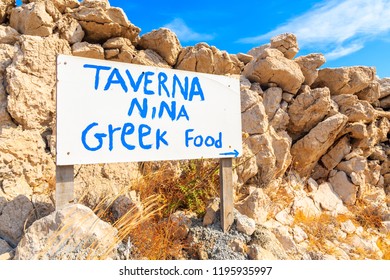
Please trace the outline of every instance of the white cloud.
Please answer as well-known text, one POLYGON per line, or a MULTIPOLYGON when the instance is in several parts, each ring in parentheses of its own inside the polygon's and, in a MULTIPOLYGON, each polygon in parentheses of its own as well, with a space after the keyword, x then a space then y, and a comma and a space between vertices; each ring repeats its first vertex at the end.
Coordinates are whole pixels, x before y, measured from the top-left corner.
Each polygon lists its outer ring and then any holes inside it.
POLYGON ((300 47, 318 47, 324 49, 328 54, 328 59, 335 59, 346 55, 356 51, 364 47, 364 43, 385 33, 390 31, 390 0, 331 0, 329 1, 324 1, 304 14, 289 20, 288 22, 265 34, 253 37, 240 39, 239 42, 244 43, 256 43, 268 40, 272 37, 278 34, 289 32, 296 34, 300 47))
POLYGON ((181 42, 200 41, 205 41, 214 39, 214 36, 210 34, 200 33, 196 32, 189 27, 187 25, 182 18, 175 18, 173 21, 165 25, 164 27, 169 29, 173 31, 178 37, 181 42))

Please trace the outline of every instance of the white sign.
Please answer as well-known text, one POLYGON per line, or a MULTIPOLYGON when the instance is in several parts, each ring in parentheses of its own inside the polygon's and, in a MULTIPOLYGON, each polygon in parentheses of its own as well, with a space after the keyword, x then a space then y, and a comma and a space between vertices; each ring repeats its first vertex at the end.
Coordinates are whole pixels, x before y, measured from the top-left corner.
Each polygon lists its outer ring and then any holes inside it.
POLYGON ((57 165, 144 161, 171 160, 206 158, 238 157, 242 151, 239 80, 228 77, 162 68, 59 55, 57 59, 57 165))

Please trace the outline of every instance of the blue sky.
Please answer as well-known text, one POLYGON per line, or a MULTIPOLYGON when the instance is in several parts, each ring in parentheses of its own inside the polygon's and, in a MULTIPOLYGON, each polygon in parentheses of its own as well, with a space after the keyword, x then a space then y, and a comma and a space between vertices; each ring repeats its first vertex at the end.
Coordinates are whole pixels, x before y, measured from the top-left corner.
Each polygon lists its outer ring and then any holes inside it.
POLYGON ((138 1, 126 0, 110 0, 111 6, 123 8, 132 23, 141 28, 141 35, 162 27, 168 27, 176 33, 183 46, 190 46, 200 42, 205 42, 229 53, 247 52, 252 48, 269 42, 270 38, 275 35, 286 32, 291 32, 297 35, 300 51, 297 56, 318 52, 323 53, 327 60, 323 67, 335 67, 361 65, 375 66, 379 77, 390 77, 390 0, 282 0, 255 0, 237 1, 199 0, 195 1, 159 0, 138 1))
POLYGON ((379 77, 390 77, 390 0, 332 0, 322 1, 306 0, 240 1, 213 1, 209 0, 185 1, 166 0, 162 1, 135 1, 109 0, 112 6, 121 7, 126 13, 130 21, 141 29, 141 35, 164 26, 174 30, 183 46, 194 45, 199 42, 206 42, 230 53, 246 52, 252 48, 269 42, 270 37, 285 32, 291 32, 297 34, 300 51, 297 56, 317 52, 323 53, 327 60, 323 67, 334 67, 359 65, 376 66, 379 77))

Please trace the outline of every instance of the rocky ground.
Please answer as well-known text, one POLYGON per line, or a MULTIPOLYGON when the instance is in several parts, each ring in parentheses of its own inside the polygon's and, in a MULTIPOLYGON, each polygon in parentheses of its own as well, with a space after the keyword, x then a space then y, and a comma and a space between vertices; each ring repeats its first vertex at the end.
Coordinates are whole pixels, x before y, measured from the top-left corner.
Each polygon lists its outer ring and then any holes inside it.
MULTIPOLYGON (((299 50, 297 38, 292 34, 281 34, 270 39, 270 43, 253 49, 246 54, 230 54, 203 43, 183 48, 175 34, 167 29, 158 29, 139 37, 140 29, 131 23, 121 9, 110 6, 107 0, 25 0, 23 6, 15 7, 15 0, 3 0, 0 9, 0 259, 127 259, 144 257, 135 254, 137 249, 118 221, 129 212, 142 218, 147 216, 147 203, 138 197, 137 182, 162 167, 157 162, 151 170, 137 163, 104 164, 75 166, 75 192, 78 203, 60 211, 54 211, 55 165, 55 115, 56 55, 63 54, 231 76, 240 79, 244 155, 234 162, 235 206, 235 222, 229 233, 222 233, 219 226, 219 202, 215 199, 202 215, 180 211, 168 217, 175 240, 184 246, 171 258, 206 259, 390 259, 390 147, 389 138, 390 78, 378 78, 373 67, 363 66, 319 69, 326 61, 322 54, 297 55, 299 50), (111 204, 113 219, 103 219, 95 209, 105 204, 111 204)), ((181 177, 185 173, 177 162, 171 162, 166 177, 181 177)))

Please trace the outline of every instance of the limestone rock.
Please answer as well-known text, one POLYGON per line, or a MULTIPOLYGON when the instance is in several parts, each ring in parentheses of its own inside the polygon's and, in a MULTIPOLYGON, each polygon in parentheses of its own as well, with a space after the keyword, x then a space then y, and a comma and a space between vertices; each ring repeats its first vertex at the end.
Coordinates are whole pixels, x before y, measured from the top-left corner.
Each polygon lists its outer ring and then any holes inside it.
POLYGON ((351 150, 351 145, 350 145, 348 137, 344 137, 338 141, 336 145, 329 150, 321 159, 321 161, 325 167, 329 170, 331 170, 335 168, 347 154, 349 154, 351 150))
POLYGON ((268 119, 266 114, 264 105, 261 103, 256 103, 251 107, 244 111, 241 116, 242 126, 242 131, 247 133, 251 135, 258 134, 262 134, 266 132, 268 128, 268 119))
POLYGON ((271 48, 273 48, 277 49, 282 52, 287 59, 291 59, 297 54, 299 50, 296 36, 294 34, 290 33, 284 33, 271 38, 270 42, 271 44, 271 48))
POLYGON ((375 82, 371 82, 366 88, 362 90, 357 93, 356 94, 360 100, 365 100, 369 102, 371 104, 375 104, 378 100, 380 97, 380 85, 378 81, 373 81, 375 82))
POLYGON ((287 226, 282 226, 279 226, 273 229, 273 232, 285 250, 286 252, 290 252, 293 253, 297 252, 297 246, 294 241, 293 236, 290 234, 289 229, 287 226))
POLYGON ((70 54, 70 48, 67 41, 52 36, 45 38, 24 35, 20 37, 20 49, 14 58, 13 62, 7 69, 7 74, 8 110, 13 119, 24 128, 31 128, 42 129, 42 127, 49 127, 52 121, 55 110, 56 61, 57 54, 70 54))
POLYGON ((145 49, 149 49, 153 50, 161 56, 164 60, 168 62, 169 65, 173 66, 176 64, 177 58, 182 48, 178 39, 175 33, 170 30, 165 28, 160 28, 162 29, 154 30, 144 35, 140 38, 139 45, 140 46, 145 49))
POLYGON ((356 67, 329 68, 326 68, 319 70, 319 74, 316 80, 313 85, 313 87, 328 87, 332 95, 345 94, 354 94, 364 89, 370 85, 374 81, 376 72, 375 68, 369 67, 356 66, 356 67))
POLYGON ((338 171, 334 176, 329 177, 329 181, 331 184, 334 190, 346 205, 354 205, 356 201, 358 186, 355 185, 350 182, 345 172, 341 171, 338 171))
POLYGON ((55 163, 52 157, 45 151, 46 145, 38 131, 30 130, 23 130, 19 128, 10 127, 1 129, 0 140, 0 185, 2 185, 2 191, 0 191, 0 195, 6 197, 10 200, 15 198, 19 194, 23 194, 27 196, 31 196, 33 190, 38 193, 54 186, 55 163))
POLYGON ((330 109, 330 93, 328 88, 322 88, 310 89, 305 87, 302 93, 298 94, 291 104, 288 108, 288 112, 290 120, 289 124, 287 129, 293 138, 297 138, 307 133, 326 117, 330 109))
POLYGON ((15 0, 3 0, 1 4, 0 2, 0 24, 6 21, 7 17, 11 10, 15 5, 15 0))
POLYGON ((296 94, 304 81, 304 77, 298 64, 284 57, 283 53, 276 49, 268 48, 259 56, 244 67, 243 73, 251 82, 258 82, 262 85, 265 85, 271 82, 275 83, 285 91, 296 94))
POLYGON ((264 51, 265 49, 270 48, 271 44, 269 43, 263 45, 256 47, 255 47, 250 50, 249 50, 247 54, 252 56, 254 59, 261 55, 264 51))
POLYGON ((272 129, 270 129, 270 133, 272 141, 272 147, 274 152, 275 158, 275 167, 274 171, 275 173, 275 177, 278 178, 284 174, 290 165, 292 160, 292 156, 290 152, 291 147, 292 143, 292 140, 286 131, 282 131, 276 132, 272 129))
POLYGON ((269 88, 264 92, 263 99, 264 108, 269 120, 273 119, 276 112, 280 107, 280 104, 282 100, 282 94, 283 92, 281 88, 276 87, 272 87, 270 88, 269 88))
POLYGON ((287 132, 284 131, 276 132, 271 126, 268 132, 260 135, 254 135, 249 138, 248 144, 254 155, 255 153, 259 172, 260 183, 265 186, 269 184, 274 179, 282 175, 291 163, 291 157, 290 150, 292 141, 287 132))
POLYGON ((243 146, 243 154, 241 157, 234 159, 234 166, 236 166, 237 167, 233 170, 237 173, 238 179, 238 183, 241 185, 245 184, 247 181, 257 175, 258 171, 258 166, 256 160, 256 156, 250 149, 246 143, 244 141, 243 146))
POLYGON ((359 139, 363 139, 368 137, 368 133, 367 128, 365 124, 361 122, 356 122, 352 123, 348 123, 346 127, 346 133, 349 133, 349 136, 352 138, 359 139))
POLYGON ((316 70, 326 62, 324 55, 317 53, 313 53, 315 54, 310 54, 305 56, 301 56, 293 60, 300 66, 300 67, 305 78, 304 83, 306 85, 312 85, 315 80, 317 79, 318 75, 318 70, 316 70))
POLYGON ((248 255, 249 259, 254 260, 277 260, 277 259, 270 251, 266 250, 259 246, 255 245, 252 245, 248 247, 248 255))
POLYGON ((93 1, 83 1, 79 7, 75 9, 72 15, 81 25, 85 33, 85 40, 91 43, 102 43, 113 37, 123 37, 129 39, 133 42, 137 42, 140 29, 129 22, 123 10, 119 8, 110 7, 108 1, 93 1))
POLYGON ((324 183, 319 185, 319 187, 318 191, 314 194, 313 198, 314 202, 319 204, 324 210, 326 210, 338 213, 345 213, 347 210, 343 204, 343 202, 333 190, 332 185, 329 183, 324 183))
POLYGON ((241 95, 240 93, 241 101, 241 112, 243 113, 249 109, 249 108, 254 106, 257 104, 261 103, 262 99, 259 94, 255 91, 245 88, 243 89, 241 89, 241 95))
POLYGON ((242 214, 247 216, 250 218, 254 219, 257 224, 260 224, 265 222, 267 218, 270 205, 271 201, 269 197, 264 193, 262 189, 257 188, 247 197, 243 200, 235 204, 235 208, 242 214))
MULTIPOLYGON (((321 213, 320 209, 316 206, 313 200, 309 197, 296 197, 293 202, 292 209, 293 214, 297 214, 299 212, 303 213, 306 217, 310 217, 319 216, 321 213)), ((318 186, 317 189, 312 191, 315 193, 318 190, 318 186)))
POLYGON ((25 226, 29 227, 34 220, 33 205, 29 199, 26 196, 20 195, 13 200, 7 203, 4 208, 0 216, 0 238, 6 241, 14 247, 18 244, 22 237, 24 233, 25 226))
POLYGON ((67 40, 71 45, 77 43, 81 42, 85 34, 80 24, 73 18, 69 15, 66 15, 61 18, 57 23, 58 30, 60 35, 60 38, 67 40))
POLYGON ((252 238, 249 245, 256 245, 272 253, 277 259, 282 260, 288 259, 288 256, 282 245, 279 241, 271 231, 262 226, 257 226, 256 230, 255 231, 252 236, 252 238))
POLYGON ((390 95, 390 78, 384 78, 379 80, 380 88, 380 95, 379 97, 380 99, 386 97, 390 95))
POLYGON ((33 223, 29 228, 16 249, 15 260, 35 260, 39 259, 62 260, 105 259, 112 258, 115 254, 115 246, 117 230, 107 223, 102 221, 88 208, 82 205, 76 204, 67 207, 60 211, 56 211, 49 215, 33 223))
POLYGON ((341 114, 337 114, 323 121, 311 130, 308 134, 293 145, 291 149, 291 154, 294 159, 293 165, 300 175, 304 177, 308 176, 320 158, 325 154, 328 149, 334 142, 338 134, 344 127, 348 119, 347 117, 341 114))
POLYGON ((14 8, 11 13, 10 20, 10 26, 15 29, 22 34, 46 37, 53 33, 54 23, 53 19, 50 14, 46 11, 46 7, 44 2, 34 2, 27 4, 14 8))
POLYGON ((172 230, 172 235, 175 239, 179 239, 182 240, 186 238, 189 232, 191 224, 192 224, 191 219, 182 211, 176 211, 176 212, 170 215, 169 219, 171 223, 172 227, 171 232, 172 230))
POLYGON ((390 96, 388 96, 380 100, 380 107, 384 109, 390 109, 390 96))
POLYGON ((57 9, 62 13, 64 13, 65 12, 67 8, 73 9, 79 7, 79 1, 77 0, 51 0, 57 9))
POLYGON ((0 25, 0 44, 8 44, 12 45, 16 43, 19 38, 20 35, 16 30, 9 26, 0 25))
POLYGON ((159 55, 155 52, 152 50, 148 49, 146 50, 142 50, 137 53, 134 57, 132 61, 132 63, 136 64, 152 66, 160 67, 165 68, 171 68, 167 62, 159 55))
POLYGON ((124 38, 120 37, 116 37, 110 39, 103 44, 103 48, 105 49, 105 58, 110 60, 124 62, 131 63, 136 55, 137 55, 137 51, 129 39, 124 38))
POLYGON ((72 47, 72 54, 75 56, 98 59, 104 59, 104 49, 98 44, 91 44, 87 42, 77 42, 79 43, 75 43, 72 47))
POLYGON ((140 201, 138 196, 136 195, 135 191, 131 191, 130 195, 125 195, 123 194, 116 198, 111 207, 111 212, 113 213, 114 219, 118 220, 119 219, 123 217, 125 215, 129 213, 136 214, 134 213, 142 211, 142 205, 140 201))
POLYGON ((220 200, 219 198, 215 198, 208 206, 206 209, 206 213, 203 219, 203 226, 207 226, 212 224, 214 223, 216 219, 217 211, 219 211, 220 200))
POLYGON ((237 56, 238 59, 245 64, 249 63, 252 59, 253 61, 253 56, 251 55, 246 54, 242 53, 238 53, 237 56))
POLYGON ((356 95, 338 95, 331 98, 338 104, 340 113, 345 114, 348 118, 348 122, 356 122, 360 121, 366 123, 372 122, 376 118, 375 110, 369 102, 363 100, 359 100, 356 95))
POLYGON ((214 47, 215 46, 210 46, 205 43, 199 43, 193 47, 187 47, 182 49, 180 53, 175 67, 176 69, 192 71, 205 73, 216 74, 240 74, 243 63, 238 60, 236 56, 230 55, 225 51, 221 51, 214 47))
POLYGON ((0 44, 0 127, 4 125, 13 125, 13 123, 7 109, 7 96, 5 86, 5 79, 6 81, 5 72, 7 67, 12 63, 13 57, 16 51, 16 50, 13 46, 6 44, 0 44))
POLYGON ((353 172, 357 173, 363 171, 367 168, 367 161, 365 157, 360 156, 356 156, 348 160, 340 162, 337 166, 336 168, 341 171, 343 171, 349 175, 353 174, 351 173, 353 172))
POLYGON ((236 223, 237 229, 238 231, 248 235, 252 235, 256 228, 255 220, 248 217, 239 213, 236 213, 236 223))

